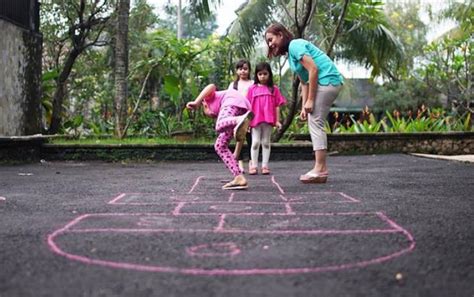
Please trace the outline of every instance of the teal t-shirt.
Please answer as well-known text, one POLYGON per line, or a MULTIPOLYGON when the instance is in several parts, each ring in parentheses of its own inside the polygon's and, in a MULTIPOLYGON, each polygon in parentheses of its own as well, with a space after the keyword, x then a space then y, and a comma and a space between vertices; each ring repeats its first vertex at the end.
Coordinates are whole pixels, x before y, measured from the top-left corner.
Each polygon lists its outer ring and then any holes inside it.
POLYGON ((333 85, 335 86, 343 84, 343 78, 331 59, 322 51, 311 43, 303 39, 295 39, 290 42, 288 51, 289 63, 291 70, 297 74, 304 83, 308 83, 309 75, 308 71, 304 68, 300 62, 304 55, 312 57, 314 62, 318 68, 318 85, 333 85))

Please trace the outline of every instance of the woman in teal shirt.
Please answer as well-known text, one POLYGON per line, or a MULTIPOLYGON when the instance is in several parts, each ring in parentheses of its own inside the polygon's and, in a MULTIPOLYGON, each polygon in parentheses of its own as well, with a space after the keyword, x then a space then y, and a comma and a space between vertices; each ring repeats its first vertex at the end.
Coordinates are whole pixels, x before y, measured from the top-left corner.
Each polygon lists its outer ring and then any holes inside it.
POLYGON ((305 174, 300 176, 300 181, 304 183, 323 183, 327 182, 328 172, 326 161, 327 145, 327 136, 324 130, 324 124, 329 112, 330 107, 338 95, 343 83, 343 78, 331 59, 323 52, 311 43, 303 39, 294 39, 293 35, 282 25, 278 23, 274 23, 268 27, 265 33, 265 39, 268 46, 268 57, 270 58, 288 54, 288 59, 291 70, 297 74, 300 80, 301 85, 302 107, 300 118, 308 121, 308 124, 315 156, 315 163, 313 168, 305 174))

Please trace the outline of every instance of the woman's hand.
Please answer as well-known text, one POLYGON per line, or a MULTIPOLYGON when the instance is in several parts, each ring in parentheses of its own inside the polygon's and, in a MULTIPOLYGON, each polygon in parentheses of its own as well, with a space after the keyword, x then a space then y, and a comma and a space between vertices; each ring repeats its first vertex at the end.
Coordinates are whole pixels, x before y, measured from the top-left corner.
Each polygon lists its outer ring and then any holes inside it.
POLYGON ((300 118, 302 121, 306 121, 307 119, 307 114, 305 110, 303 110, 305 109, 301 110, 300 114, 300 118))
POLYGON ((311 114, 313 110, 314 102, 313 100, 308 98, 305 103, 303 107, 304 111, 308 114, 311 114))

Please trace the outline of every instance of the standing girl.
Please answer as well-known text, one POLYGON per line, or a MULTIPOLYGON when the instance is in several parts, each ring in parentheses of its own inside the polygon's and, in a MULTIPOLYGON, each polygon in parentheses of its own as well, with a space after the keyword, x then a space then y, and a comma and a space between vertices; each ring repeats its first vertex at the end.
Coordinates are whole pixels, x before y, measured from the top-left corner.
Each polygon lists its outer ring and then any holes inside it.
POLYGON ((280 106, 286 103, 286 99, 282 96, 278 87, 273 84, 273 76, 270 64, 265 62, 257 64, 255 71, 254 84, 249 89, 247 95, 251 105, 254 117, 250 123, 252 137, 251 154, 251 158, 249 166, 249 174, 253 175, 257 174, 258 160, 260 145, 262 148, 262 162, 261 173, 266 175, 271 173, 268 166, 271 148, 271 136, 273 127, 281 128, 280 115, 280 106))
POLYGON ((239 91, 242 95, 246 96, 248 90, 251 85, 253 85, 254 81, 250 79, 250 77, 251 65, 249 61, 244 59, 241 59, 236 63, 235 68, 236 76, 234 81, 230 83, 228 89, 233 89, 239 91))
POLYGON ((268 48, 268 58, 288 54, 288 59, 291 70, 297 74, 301 83, 302 109, 300 114, 300 118, 308 122, 309 130, 315 155, 315 162, 313 168, 308 172, 300 176, 300 181, 304 183, 323 183, 327 182, 328 172, 326 161, 327 141, 327 136, 324 130, 324 124, 330 108, 341 90, 343 82, 343 78, 331 59, 323 52, 311 43, 303 39, 294 39, 292 34, 282 25, 278 23, 274 23, 268 27, 265 33, 265 38, 268 48))
MULTIPOLYGON (((228 89, 233 89, 238 91, 244 96, 246 96, 248 90, 251 85, 253 85, 254 81, 250 79, 251 65, 249 61, 244 59, 240 59, 235 66, 236 77, 234 81, 229 85, 228 89)), ((244 160, 244 153, 242 149, 244 142, 245 141, 241 141, 236 143, 234 154, 235 158, 238 159, 239 168, 244 172, 243 158, 244 160)), ((251 143, 251 134, 247 132, 245 138, 249 147, 251 143)), ((250 149, 248 155, 250 158, 250 149)))
POLYGON ((194 101, 191 101, 186 104, 187 109, 193 110, 198 108, 202 105, 206 115, 210 117, 217 118, 216 126, 216 130, 218 134, 214 147, 216 152, 231 172, 235 179, 221 187, 226 190, 239 190, 248 188, 247 181, 238 165, 237 161, 228 147, 232 138, 235 137, 236 141, 242 141, 248 129, 251 115, 250 106, 249 101, 237 91, 233 90, 217 91, 216 87, 213 83, 204 88, 194 101))

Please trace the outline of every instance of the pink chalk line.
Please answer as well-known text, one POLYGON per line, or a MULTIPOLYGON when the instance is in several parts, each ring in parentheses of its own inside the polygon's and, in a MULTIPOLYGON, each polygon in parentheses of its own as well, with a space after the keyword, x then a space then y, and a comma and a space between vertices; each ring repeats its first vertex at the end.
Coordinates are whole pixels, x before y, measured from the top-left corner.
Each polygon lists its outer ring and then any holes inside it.
POLYGON ((360 202, 360 200, 358 200, 342 192, 338 192, 338 193, 349 200, 353 202, 360 202))
POLYGON ((173 211, 172 213, 174 216, 179 215, 180 215, 180 212, 182 208, 185 204, 185 202, 180 202, 173 211))
POLYGON ((218 226, 214 229, 216 232, 220 232, 220 231, 224 230, 224 227, 226 215, 224 214, 223 214, 219 216, 219 221, 218 226))
POLYGON ((211 229, 175 229, 171 228, 167 229, 163 228, 144 228, 140 229, 134 228, 126 229, 128 228, 99 228, 77 229, 72 229, 63 233, 75 233, 79 234, 90 233, 192 233, 232 234, 246 234, 269 235, 341 235, 364 234, 384 234, 403 233, 403 231, 391 229, 368 229, 334 230, 336 229, 320 230, 317 229, 313 230, 251 230, 234 228, 222 229, 218 230, 219 226, 213 230, 211 229))
POLYGON ((204 178, 204 176, 199 176, 196 180, 194 184, 188 193, 188 194, 192 193, 199 183, 202 178, 204 178))
POLYGON ((284 190, 281 187, 278 182, 276 182, 275 176, 272 176, 271 181, 272 179, 272 183, 276 185, 276 186, 280 192, 281 194, 285 194, 284 190))
POLYGON ((6 198, 5 197, 1 197, 0 195, 0 201, 6 201, 6 198))
POLYGON ((188 248, 186 248, 186 252, 190 255, 192 256, 209 257, 221 257, 234 256, 240 253, 240 250, 235 243, 229 242, 227 243, 217 243, 205 244, 192 247, 188 248), (207 248, 217 248, 224 249, 224 251, 220 252, 200 252, 200 250, 204 250, 207 248))
POLYGON ((290 203, 285 203, 286 213, 290 215, 294 215, 295 213, 292 209, 290 203))
POLYGON ((124 197, 125 195, 126 197, 126 193, 122 193, 120 194, 116 197, 107 203, 110 204, 119 204, 118 201, 124 197))
MULTIPOLYGON (((302 197, 289 199, 282 194, 278 195, 284 202, 258 201, 235 201, 235 193, 231 193, 227 202, 229 203, 242 204, 281 204, 285 202, 289 202, 293 204, 305 204, 310 202, 320 204, 329 204, 352 203, 361 202, 341 192, 309 192, 307 193, 300 193, 299 195, 335 194, 341 195, 343 197, 347 200, 339 201, 320 201, 306 200, 302 197)), ((132 194, 135 195, 157 195, 159 194, 147 193, 122 193, 107 204, 122 205, 157 205, 172 204, 176 203, 185 202, 189 204, 204 204, 215 203, 219 201, 207 200, 197 201, 198 197, 193 200, 180 200, 179 201, 179 196, 173 196, 178 198, 172 201, 168 201, 144 202, 118 202, 122 199, 128 195, 132 194)), ((255 195, 260 192, 247 193, 249 194, 255 195)))

